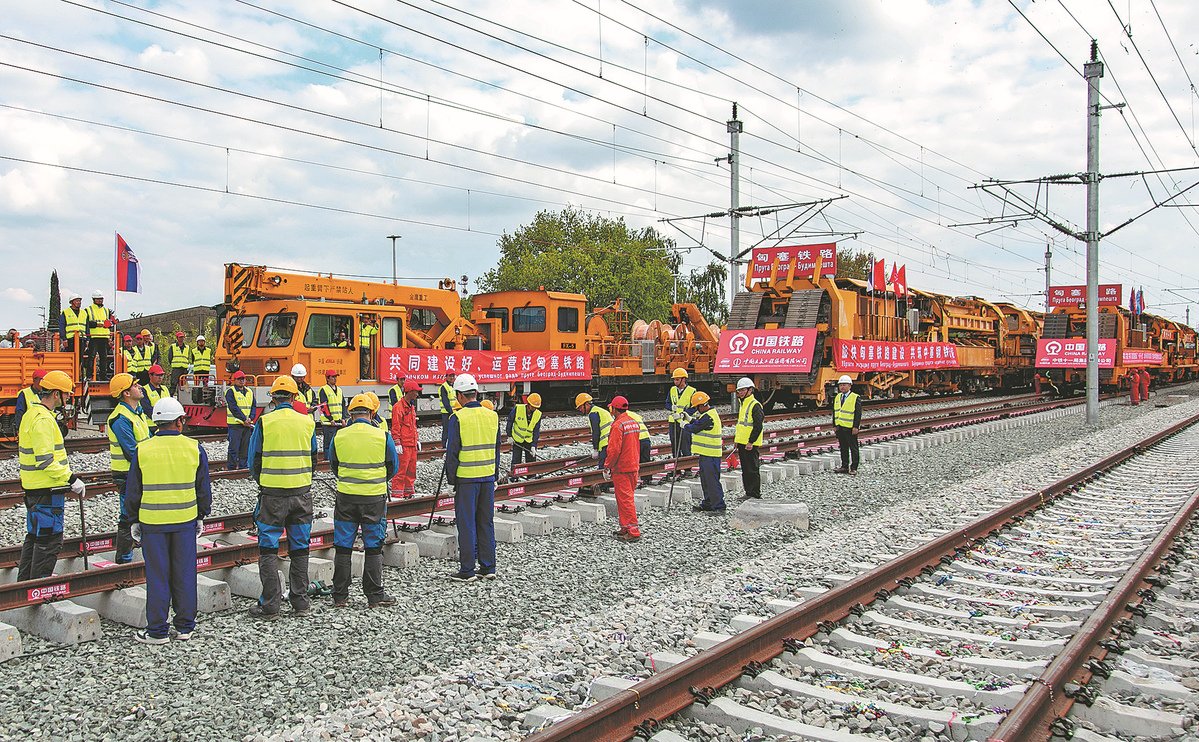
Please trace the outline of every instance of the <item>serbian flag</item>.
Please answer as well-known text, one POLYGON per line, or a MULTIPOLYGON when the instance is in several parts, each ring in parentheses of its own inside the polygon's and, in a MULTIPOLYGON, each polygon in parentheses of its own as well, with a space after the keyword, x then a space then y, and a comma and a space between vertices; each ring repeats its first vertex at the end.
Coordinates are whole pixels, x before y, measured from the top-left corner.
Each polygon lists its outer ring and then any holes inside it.
POLYGON ((873 265, 870 283, 872 291, 886 291, 885 270, 884 259, 879 259, 873 265))
POLYGON ((116 290, 121 292, 140 293, 141 288, 140 277, 140 267, 137 259, 130 247, 118 233, 116 237, 116 290))
POLYGON ((893 280, 895 291, 897 297, 905 297, 907 293, 906 272, 906 264, 898 268, 898 269, 895 273, 895 277, 893 280))

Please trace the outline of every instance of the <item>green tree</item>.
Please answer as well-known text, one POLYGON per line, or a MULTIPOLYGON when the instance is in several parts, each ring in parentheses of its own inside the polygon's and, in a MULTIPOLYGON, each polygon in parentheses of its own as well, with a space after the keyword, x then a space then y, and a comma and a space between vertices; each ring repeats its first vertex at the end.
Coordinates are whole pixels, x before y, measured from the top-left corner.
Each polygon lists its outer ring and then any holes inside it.
POLYGON ((850 278, 860 280, 865 280, 874 259, 873 253, 859 250, 837 248, 837 278, 850 278))
POLYGON ((56 270, 53 270, 50 278, 48 311, 47 318, 47 328, 55 328, 62 310, 61 307, 61 295, 58 275, 56 270))
POLYGON ((667 258, 675 243, 651 228, 633 229, 621 219, 612 219, 571 208, 558 212, 542 211, 528 224, 500 237, 501 257, 496 267, 477 280, 481 291, 535 290, 539 288, 585 294, 592 308, 606 306, 621 297, 634 318, 666 320, 669 315, 673 279, 667 258))
POLYGON ((689 276, 679 282, 679 301, 693 303, 698 307, 705 320, 712 325, 719 326, 726 323, 729 311, 726 299, 726 283, 728 275, 728 267, 723 261, 712 260, 705 268, 691 270, 689 276))

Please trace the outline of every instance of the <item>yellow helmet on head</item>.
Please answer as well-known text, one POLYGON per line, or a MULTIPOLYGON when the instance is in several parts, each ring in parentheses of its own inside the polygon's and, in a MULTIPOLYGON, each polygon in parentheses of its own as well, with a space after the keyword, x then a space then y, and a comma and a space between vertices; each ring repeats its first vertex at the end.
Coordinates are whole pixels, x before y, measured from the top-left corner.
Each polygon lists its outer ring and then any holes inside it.
POLYGON ((370 403, 372 413, 377 413, 380 407, 380 400, 376 393, 372 391, 364 392, 370 403))
POLYGON ((361 393, 354 396, 347 407, 348 411, 353 412, 365 412, 369 413, 373 412, 373 408, 372 403, 369 397, 366 393, 361 393))
POLYGON ((585 392, 579 394, 575 397, 574 404, 576 409, 580 408, 583 404, 593 402, 593 396, 585 392))
POLYGON ((54 370, 47 372, 42 379, 40 384, 43 389, 59 391, 69 395, 73 392, 73 383, 68 374, 60 370, 54 370))
POLYGON ((493 402, 489 399, 483 399, 480 403, 482 407, 486 408, 490 410, 495 410, 495 406, 493 402))
POLYGON ((299 395, 299 390, 294 379, 289 376, 279 376, 273 383, 270 389, 272 395, 279 393, 286 393, 294 395, 299 395))
POLYGON ((692 405, 706 405, 710 403, 710 397, 706 392, 698 391, 692 395, 691 401, 692 405))
POLYGON ((535 409, 539 409, 542 403, 542 399, 539 393, 531 393, 526 398, 526 404, 527 404, 535 409))
POLYGON ((127 373, 120 373, 113 376, 109 382, 110 388, 110 395, 115 398, 119 397, 133 386, 134 382, 134 377, 127 373))
POLYGON ((680 367, 674 370, 672 374, 672 379, 685 379, 689 378, 688 372, 684 368, 680 367))

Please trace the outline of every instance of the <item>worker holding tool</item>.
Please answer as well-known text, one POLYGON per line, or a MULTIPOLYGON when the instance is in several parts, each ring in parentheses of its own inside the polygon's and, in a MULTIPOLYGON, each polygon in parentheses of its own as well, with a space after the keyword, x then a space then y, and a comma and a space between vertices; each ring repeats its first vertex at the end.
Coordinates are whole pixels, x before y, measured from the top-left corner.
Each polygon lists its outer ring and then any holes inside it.
POLYGON ((697 417, 686 425, 685 429, 691 436, 693 454, 699 457, 699 469, 703 500, 699 505, 693 505, 693 511, 723 514, 727 510, 720 476, 723 453, 722 432, 723 428, 719 415, 710 405, 710 396, 700 390, 692 396, 691 401, 698 413, 697 417))
POLYGON ((764 413, 761 404, 754 396, 755 388, 754 382, 748 377, 743 377, 738 380, 735 393, 740 402, 735 431, 735 442, 742 471, 743 484, 747 498, 761 499, 760 461, 760 447, 763 439, 764 413))
POLYGON ((240 369, 232 374, 233 386, 227 389, 225 395, 227 426, 227 451, 226 470, 241 469, 245 467, 250 434, 253 428, 253 423, 256 406, 253 392, 246 387, 246 374, 240 369))
POLYGON ((591 443, 595 451, 593 456, 597 461, 597 468, 604 468, 609 440, 609 435, 613 420, 612 414, 605 408, 595 405, 592 396, 587 393, 579 393, 574 400, 576 409, 588 419, 591 431, 591 443))
POLYGON ((121 373, 113 376, 110 382, 110 394, 119 401, 107 420, 107 433, 109 444, 110 464, 115 488, 119 496, 120 506, 115 547, 115 561, 119 564, 133 562, 133 539, 130 531, 136 516, 125 508, 125 486, 132 456, 138 445, 150 438, 150 427, 141 405, 144 394, 143 390, 129 373, 121 373))
POLYGON ((80 498, 80 508, 86 491, 84 481, 70 470, 62 434, 53 412, 61 407, 73 396, 73 381, 64 371, 54 370, 46 373, 37 392, 38 402, 27 410, 18 429, 18 456, 19 472, 26 510, 26 533, 18 566, 17 580, 38 579, 52 574, 62 545, 65 502, 65 492, 67 488, 80 498))
POLYGON ((688 383, 689 376, 685 368, 679 367, 672 372, 673 386, 669 389, 666 406, 668 411, 669 431, 673 458, 692 455, 690 438, 684 431, 685 424, 689 421, 694 410, 693 396, 697 390, 688 383))
POLYGON ((833 400, 833 420, 840 451, 841 466, 835 473, 856 475, 859 467, 860 452, 858 438, 862 412, 859 396, 852 391, 852 379, 847 375, 842 375, 838 381, 838 391, 833 400))
POLYGON ((420 449, 417 427, 417 418, 415 404, 421 390, 421 385, 415 381, 404 381, 402 395, 392 408, 391 427, 391 435, 398 450, 398 470, 391 482, 391 492, 393 499, 414 497, 417 466, 417 455, 420 449))
POLYGON ((537 392, 527 395, 524 402, 514 405, 507 418, 506 433, 512 443, 512 465, 514 466, 525 461, 534 461, 540 433, 541 411, 541 397, 537 392))
POLYGON ((445 464, 445 476, 450 485, 455 487, 455 513, 461 569, 449 576, 450 581, 472 582, 479 578, 496 579, 496 556, 494 526, 494 488, 499 475, 500 451, 501 442, 498 415, 482 406, 478 398, 478 384, 472 375, 464 373, 456 376, 453 385, 461 409, 448 419, 445 464))
POLYGON ((611 424, 611 433, 607 446, 606 468, 610 470, 616 497, 620 529, 613 535, 616 539, 626 542, 635 542, 641 538, 634 498, 634 491, 639 474, 640 448, 639 444, 640 426, 628 413, 628 400, 622 396, 617 396, 612 399, 610 406, 615 415, 611 424))
POLYGON ((181 404, 170 396, 157 402, 151 413, 158 432, 139 446, 132 456, 127 485, 126 504, 137 520, 132 526, 134 539, 140 542, 145 563, 146 587, 146 628, 135 632, 136 641, 154 646, 170 642, 168 618, 173 605, 175 640, 188 641, 194 632, 197 607, 196 539, 202 534, 204 518, 210 513, 212 499, 207 454, 197 440, 182 435, 186 414, 181 404))

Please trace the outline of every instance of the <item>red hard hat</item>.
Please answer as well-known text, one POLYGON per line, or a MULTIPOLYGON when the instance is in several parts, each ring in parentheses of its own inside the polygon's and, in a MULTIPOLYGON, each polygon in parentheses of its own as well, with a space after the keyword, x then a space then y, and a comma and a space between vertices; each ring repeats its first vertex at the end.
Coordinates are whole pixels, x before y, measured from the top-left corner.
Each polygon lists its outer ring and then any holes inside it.
POLYGON ((132 337, 129 335, 125 335, 124 337, 124 341, 132 342, 132 337))
POLYGON ((185 337, 185 333, 181 331, 177 331, 175 334, 176 339, 177 338, 181 338, 185 337))
POLYGON ((45 377, 47 373, 47 370, 43 368, 38 368, 33 371, 32 376, 33 380, 39 380, 45 377))
POLYGON ((245 372, 238 370, 232 374, 231 378, 235 380, 242 379, 246 378, 245 372))
POLYGON ((335 377, 339 375, 339 370, 331 368, 325 370, 324 375, 327 377, 335 377))
POLYGON ((164 370, 159 364, 154 364, 148 369, 148 373, 152 375, 161 375, 166 374, 164 370))
POLYGON ((407 380, 403 383, 402 390, 406 393, 411 391, 415 391, 419 392, 421 389, 421 384, 413 380, 407 380))
POLYGON ((613 409, 627 410, 629 406, 628 400, 623 396, 618 395, 611 400, 610 407, 615 408, 613 409))

